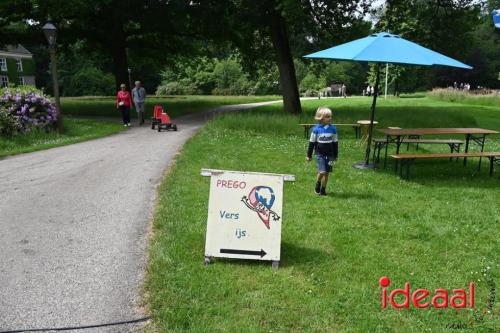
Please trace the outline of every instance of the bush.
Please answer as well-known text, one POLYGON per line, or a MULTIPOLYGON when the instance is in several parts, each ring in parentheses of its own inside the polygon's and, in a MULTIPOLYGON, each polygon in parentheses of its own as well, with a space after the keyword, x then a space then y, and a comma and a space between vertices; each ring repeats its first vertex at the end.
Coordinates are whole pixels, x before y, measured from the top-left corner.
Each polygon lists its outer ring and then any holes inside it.
POLYGON ((11 114, 6 111, 8 110, 0 106, 0 136, 6 137, 10 138, 16 135, 20 127, 18 122, 17 122, 15 117, 11 114))
POLYGON ((500 92, 491 90, 467 91, 455 90, 451 88, 447 89, 437 88, 427 94, 428 97, 432 99, 451 102, 455 102, 465 104, 475 105, 494 106, 498 106, 500 103, 500 92))
POLYGON ((318 90, 309 89, 307 90, 303 93, 304 97, 317 97, 318 95, 318 90))
POLYGON ((165 95, 192 95, 199 94, 200 92, 194 83, 192 83, 185 79, 184 79, 179 82, 178 81, 170 82, 164 84, 157 87, 155 94, 158 96, 165 95))
POLYGON ((213 77, 215 81, 215 87, 211 93, 215 95, 247 95, 253 93, 253 84, 249 81, 240 64, 236 59, 228 59, 226 60, 218 61, 213 70, 213 77))
POLYGON ((308 73, 302 80, 299 85, 299 91, 303 93, 314 91, 316 91, 316 95, 318 91, 326 87, 326 81, 325 77, 321 76, 319 77, 315 75, 312 73, 308 73))
POLYGON ((57 117, 55 105, 51 102, 49 98, 44 95, 42 91, 30 86, 24 86, 13 89, 5 88, 0 89, 0 131, 3 136, 12 136, 21 132, 26 132, 35 129, 43 129, 48 130, 54 127, 57 121, 57 117))
POLYGON ((108 96, 115 94, 115 81, 113 76, 109 73, 105 73, 99 69, 94 67, 83 67, 75 72, 71 77, 67 86, 64 92, 66 96, 97 96, 101 95, 108 96))

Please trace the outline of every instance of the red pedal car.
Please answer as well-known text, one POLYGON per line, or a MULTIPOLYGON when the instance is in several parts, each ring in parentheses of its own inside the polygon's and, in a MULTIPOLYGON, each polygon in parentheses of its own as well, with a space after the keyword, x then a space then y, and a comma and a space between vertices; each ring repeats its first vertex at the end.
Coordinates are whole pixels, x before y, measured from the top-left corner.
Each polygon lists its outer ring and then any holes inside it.
POLYGON ((168 114, 164 112, 163 107, 160 105, 155 105, 151 124, 151 129, 155 129, 156 125, 158 128, 158 132, 161 132, 161 129, 172 130, 177 131, 177 125, 173 123, 172 122, 168 114))

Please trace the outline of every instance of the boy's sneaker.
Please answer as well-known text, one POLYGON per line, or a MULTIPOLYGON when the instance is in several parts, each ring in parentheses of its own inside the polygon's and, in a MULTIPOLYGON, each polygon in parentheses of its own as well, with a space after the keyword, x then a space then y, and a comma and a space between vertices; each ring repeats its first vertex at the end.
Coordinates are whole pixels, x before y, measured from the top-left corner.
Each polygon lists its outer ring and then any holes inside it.
POLYGON ((320 191, 320 195, 325 196, 327 195, 325 187, 321 187, 320 191))
POLYGON ((320 182, 317 182, 315 188, 315 193, 318 195, 320 195, 320 190, 321 186, 320 182))

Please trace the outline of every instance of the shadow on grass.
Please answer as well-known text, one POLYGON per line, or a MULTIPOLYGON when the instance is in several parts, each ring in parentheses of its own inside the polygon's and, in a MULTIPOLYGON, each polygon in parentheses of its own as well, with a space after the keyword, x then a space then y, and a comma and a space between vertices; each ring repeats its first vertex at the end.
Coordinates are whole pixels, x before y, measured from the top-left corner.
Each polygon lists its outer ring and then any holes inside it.
POLYGON ((286 242, 282 242, 281 247, 281 256, 280 267, 299 266, 309 266, 319 264, 324 265, 326 261, 330 262, 336 258, 330 253, 316 249, 309 248, 297 245, 292 243, 286 242))
POLYGON ((339 192, 335 192, 334 190, 329 193, 327 193, 327 197, 335 198, 340 199, 350 199, 369 200, 380 199, 380 196, 374 193, 369 193, 345 192, 347 191, 339 192))
MULTIPOLYGON (((414 183, 429 186, 438 186, 464 188, 486 188, 491 189, 500 187, 500 166, 496 167, 492 176, 489 176, 489 161, 484 158, 479 171, 479 159, 472 160, 468 158, 466 166, 463 165, 463 159, 455 160, 441 159, 430 161, 416 161, 411 164, 409 179, 406 178, 406 166, 403 170, 403 175, 402 179, 410 183, 414 183)), ((395 174, 395 166, 394 161, 388 160, 387 167, 383 169, 383 159, 377 171, 395 177, 400 177, 400 168, 395 174)))

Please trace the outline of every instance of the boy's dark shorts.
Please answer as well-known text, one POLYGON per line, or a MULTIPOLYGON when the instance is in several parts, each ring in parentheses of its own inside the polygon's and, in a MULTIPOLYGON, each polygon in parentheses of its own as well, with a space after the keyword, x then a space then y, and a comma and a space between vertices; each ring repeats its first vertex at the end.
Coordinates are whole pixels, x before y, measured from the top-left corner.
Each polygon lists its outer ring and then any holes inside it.
POLYGON ((334 160, 333 156, 327 156, 319 154, 316 155, 317 161, 318 172, 328 172, 328 173, 332 172, 332 168, 334 161, 334 160))

